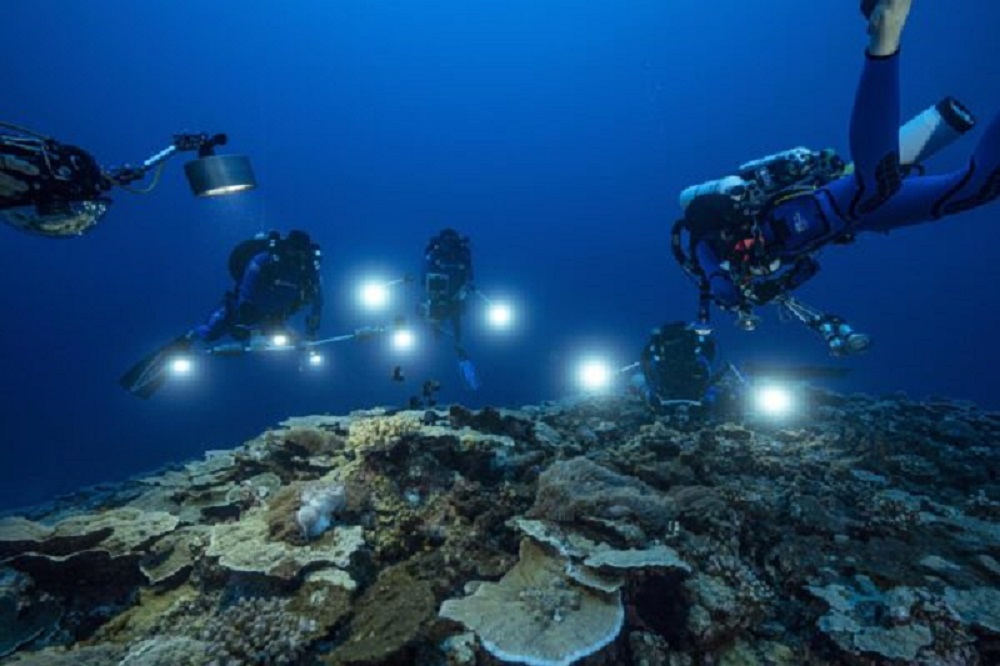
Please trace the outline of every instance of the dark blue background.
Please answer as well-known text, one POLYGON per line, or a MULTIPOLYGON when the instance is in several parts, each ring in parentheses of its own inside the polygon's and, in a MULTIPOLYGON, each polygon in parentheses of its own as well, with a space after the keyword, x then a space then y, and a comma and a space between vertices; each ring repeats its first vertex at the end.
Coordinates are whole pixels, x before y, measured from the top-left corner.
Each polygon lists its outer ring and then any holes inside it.
MULTIPOLYGON (((601 4, 576 0, 249 2, 14 1, 0 27, 4 58, 2 117, 88 148, 105 164, 141 160, 182 130, 226 131, 231 150, 251 155, 262 187, 251 195, 215 201, 196 200, 186 192, 179 160, 169 166, 161 188, 147 198, 120 194, 104 225, 86 238, 52 242, 0 228, 1 330, 0 505, 18 504, 239 442, 286 416, 402 402, 425 375, 445 380, 444 400, 516 405, 564 395, 575 356, 599 347, 628 362, 653 324, 692 316, 695 294, 669 256, 668 233, 683 186, 725 174, 740 162, 795 145, 846 149, 847 121, 866 36, 854 2, 642 0, 601 4), (324 332, 337 333, 366 322, 352 302, 353 281, 365 268, 380 267, 388 275, 416 272, 425 238, 446 224, 473 235, 479 284, 488 292, 513 294, 524 311, 517 335, 498 339, 473 326, 468 337, 487 387, 476 396, 458 389, 447 347, 425 341, 406 388, 387 381, 392 362, 381 347, 341 347, 324 375, 301 375, 291 359, 249 359, 205 365, 194 380, 143 403, 118 389, 116 378, 131 362, 204 317, 229 285, 224 263, 232 245, 262 228, 306 228, 324 245, 327 294, 324 332)), ((856 369, 846 389, 950 395, 1000 405, 997 296, 1000 205, 950 220, 831 250, 823 257, 824 271, 801 295, 844 315, 877 338, 870 356, 849 362, 856 369)), ((946 94, 958 95, 986 120, 1000 105, 1000 3, 978 1, 917 2, 904 44, 903 114, 915 113, 946 94)), ((826 361, 811 334, 770 316, 760 333, 748 337, 720 320, 721 340, 730 357, 826 361)), ((973 148, 972 138, 932 163, 934 170, 958 167, 973 148)))

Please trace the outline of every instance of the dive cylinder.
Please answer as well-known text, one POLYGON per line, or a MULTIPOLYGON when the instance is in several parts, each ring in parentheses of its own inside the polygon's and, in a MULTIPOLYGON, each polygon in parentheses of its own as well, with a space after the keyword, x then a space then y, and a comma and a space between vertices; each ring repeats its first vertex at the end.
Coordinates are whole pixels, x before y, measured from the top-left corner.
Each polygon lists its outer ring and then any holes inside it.
POLYGON ((738 176, 731 175, 720 179, 712 180, 685 188, 680 195, 680 204, 682 209, 686 210, 691 201, 700 196, 707 195, 721 194, 730 196, 735 199, 741 198, 747 187, 748 183, 738 176))
POLYGON ((746 172, 761 172, 762 169, 770 172, 775 164, 780 164, 787 165, 788 170, 803 169, 807 167, 813 155, 812 151, 804 147, 797 147, 750 161, 740 166, 739 170, 741 173, 746 172))
MULTIPOLYGON (((842 160, 831 150, 813 151, 803 147, 797 147, 748 162, 740 166, 736 174, 684 188, 679 197, 682 210, 686 210, 690 203, 699 196, 711 194, 723 194, 750 204, 764 200, 769 195, 786 187, 797 185, 820 186, 848 172, 842 160)), ((976 125, 975 115, 963 104, 950 95, 917 115, 899 129, 900 163, 905 167, 923 162, 950 145, 976 125)))
POLYGON ((761 203, 774 193, 794 185, 812 184, 816 181, 823 182, 839 176, 844 166, 842 161, 831 151, 813 151, 804 147, 796 147, 742 164, 736 174, 688 187, 680 195, 681 208, 686 210, 691 201, 700 196, 708 194, 723 194, 747 204, 761 203))
POLYGON ((976 123, 975 117, 967 107, 954 98, 949 96, 917 115, 901 127, 899 134, 900 154, 900 163, 905 166, 922 163, 951 144, 974 127, 976 123))

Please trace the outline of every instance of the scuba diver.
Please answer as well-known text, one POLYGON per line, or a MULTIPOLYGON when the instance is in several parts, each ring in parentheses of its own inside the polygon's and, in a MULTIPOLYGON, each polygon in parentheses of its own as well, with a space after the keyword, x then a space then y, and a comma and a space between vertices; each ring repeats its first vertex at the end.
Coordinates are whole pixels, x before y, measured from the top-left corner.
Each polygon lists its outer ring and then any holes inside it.
POLYGON ((204 323, 194 328, 133 366, 120 380, 123 387, 139 397, 150 398, 167 379, 168 364, 175 358, 189 351, 198 343, 209 345, 227 336, 236 341, 235 347, 223 346, 207 349, 212 353, 235 353, 251 349, 252 337, 260 335, 285 335, 287 321, 305 307, 309 307, 305 320, 305 344, 315 339, 320 327, 322 308, 322 289, 319 269, 321 253, 319 248, 304 231, 292 230, 284 238, 276 231, 240 243, 230 254, 228 267, 235 284, 224 296, 223 301, 204 323))
POLYGON ((65 238, 78 236, 94 228, 103 217, 112 202, 107 193, 116 187, 138 194, 147 194, 156 187, 166 161, 178 152, 197 151, 199 158, 184 165, 191 189, 199 196, 212 196, 252 189, 256 184, 248 159, 242 156, 214 155, 214 149, 227 143, 226 134, 177 134, 169 146, 137 166, 127 165, 105 169, 86 151, 16 125, 0 122, 0 217, 11 226, 26 232, 52 238, 65 238), (152 181, 146 188, 136 189, 130 186, 150 174, 154 173, 152 181))
POLYGON ((671 322, 653 330, 649 339, 642 351, 639 363, 647 399, 652 404, 676 401, 703 401, 713 384, 713 365, 716 355, 716 345, 714 340, 689 328, 685 322, 671 322))
POLYGON ((459 372, 466 386, 472 390, 478 390, 480 384, 475 367, 462 345, 462 318, 465 314, 469 296, 476 293, 473 283, 473 272, 470 241, 453 229, 447 228, 429 240, 425 251, 422 278, 424 297, 418 308, 421 316, 431 323, 437 335, 448 333, 453 337, 459 372), (446 331, 445 326, 450 321, 451 331, 446 331))
POLYGON ((757 394, 765 387, 780 386, 786 391, 794 388, 801 393, 814 380, 836 380, 846 377, 850 371, 840 366, 835 367, 751 362, 721 364, 717 362, 717 347, 713 336, 699 333, 682 320, 665 324, 653 330, 641 354, 639 362, 621 370, 626 371, 638 368, 640 372, 632 376, 631 386, 655 412, 665 412, 677 406, 695 407, 694 413, 710 419, 740 419, 747 415, 757 394))
POLYGON ((639 362, 629 368, 639 368, 640 373, 633 376, 632 386, 655 412, 678 404, 702 408, 713 416, 729 415, 739 400, 744 377, 730 364, 716 368, 717 350, 715 341, 710 335, 699 333, 682 321, 668 322, 653 330, 641 353, 639 362))
POLYGON ((755 307, 774 302, 783 314, 803 323, 821 336, 834 356, 863 352, 870 346, 871 338, 853 329, 843 318, 813 308, 792 297, 792 293, 818 273, 817 252, 831 245, 851 243, 861 232, 884 232, 940 219, 984 205, 1000 196, 1000 115, 991 121, 966 167, 946 175, 926 175, 921 163, 976 125, 973 114, 953 98, 946 98, 900 128, 899 73, 899 43, 912 0, 863 0, 861 9, 868 22, 869 44, 851 118, 850 147, 854 163, 848 165, 831 150, 819 151, 798 148, 744 164, 736 175, 687 188, 680 196, 684 217, 675 224, 672 235, 673 253, 685 272, 697 283, 700 295, 696 330, 710 332, 709 312, 712 304, 736 314, 739 327, 754 331, 760 319, 753 313, 755 307))

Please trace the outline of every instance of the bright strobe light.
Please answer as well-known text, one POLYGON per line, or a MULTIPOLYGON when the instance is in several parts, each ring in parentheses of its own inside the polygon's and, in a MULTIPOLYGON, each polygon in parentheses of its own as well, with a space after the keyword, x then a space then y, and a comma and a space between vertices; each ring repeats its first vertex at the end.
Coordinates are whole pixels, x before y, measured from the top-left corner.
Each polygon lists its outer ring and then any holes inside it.
POLYGON ((308 364, 312 367, 319 367, 323 365, 325 360, 322 354, 313 351, 308 354, 308 364))
POLYGON ((492 328, 499 330, 504 330, 510 327, 513 319, 513 310, 509 304, 501 302, 496 302, 489 305, 487 312, 487 321, 492 328))
POLYGON ((600 392, 608 389, 611 385, 614 374, 610 364, 606 361, 602 359, 589 359, 582 362, 579 367, 577 374, 578 383, 582 389, 588 392, 600 392))
POLYGON ((757 388, 754 395, 754 400, 756 411, 763 415, 771 417, 781 417, 786 416, 792 412, 794 407, 794 400, 790 391, 785 387, 773 385, 768 385, 757 388))
POLYGON ((388 285, 383 282, 370 280, 363 283, 358 292, 359 300, 364 308, 371 311, 376 311, 384 309, 388 305, 390 298, 390 290, 388 285))
POLYGON ((399 329, 394 332, 391 339, 393 349, 400 352, 405 352, 411 350, 415 345, 416 340, 413 332, 408 329, 399 329))
POLYGON ((169 366, 171 374, 175 376, 189 376, 193 369, 193 363, 191 359, 187 357, 177 357, 172 360, 169 366))
POLYGON ((274 334, 271 339, 272 346, 279 348, 283 348, 289 346, 289 337, 285 334, 274 334))

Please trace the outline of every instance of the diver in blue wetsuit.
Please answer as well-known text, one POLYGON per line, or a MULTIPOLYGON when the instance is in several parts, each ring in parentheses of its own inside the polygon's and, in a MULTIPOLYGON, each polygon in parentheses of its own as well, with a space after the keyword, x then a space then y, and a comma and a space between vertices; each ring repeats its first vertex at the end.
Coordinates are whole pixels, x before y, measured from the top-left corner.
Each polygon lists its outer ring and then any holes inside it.
POLYGON ((899 42, 912 0, 866 0, 861 7, 868 20, 869 44, 851 118, 850 143, 853 165, 846 164, 830 151, 815 152, 800 148, 744 165, 740 175, 690 188, 681 195, 686 217, 675 225, 674 252, 685 271, 695 278, 701 292, 698 329, 709 331, 708 316, 712 303, 737 315, 739 324, 748 331, 756 327, 755 306, 773 302, 821 335, 834 355, 864 352, 871 342, 839 317, 816 310, 791 297, 791 293, 819 272, 815 254, 826 246, 851 242, 860 232, 885 232, 946 217, 991 202, 1000 196, 1000 115, 991 121, 966 167, 948 175, 923 175, 919 162, 943 146, 942 136, 957 137, 975 125, 971 112, 949 97, 900 130, 899 73, 899 42), (681 240, 684 230, 689 237, 686 248, 681 240))
POLYGON ((207 322, 190 330, 187 338, 212 343, 227 334, 237 340, 246 340, 255 332, 271 332, 281 330, 287 320, 305 307, 309 308, 306 320, 306 340, 314 340, 319 329, 322 309, 322 295, 319 268, 320 249, 304 231, 292 230, 284 239, 276 232, 246 241, 237 246, 230 255, 229 270, 236 283, 234 289, 227 292, 221 305, 212 313, 207 322))
POLYGON ((120 385, 137 397, 149 398, 165 384, 169 363, 199 343, 213 343, 227 336, 244 344, 256 334, 284 334, 287 321, 304 308, 308 308, 305 323, 305 340, 314 340, 320 327, 322 307, 322 291, 319 271, 320 249, 304 231, 292 230, 284 239, 276 231, 241 243, 232 252, 229 259, 229 270, 235 282, 234 288, 226 293, 222 302, 204 324, 197 326, 137 363, 120 378, 120 385))
POLYGON ((422 278, 424 289, 424 298, 420 305, 420 313, 432 326, 437 334, 445 332, 445 326, 449 321, 457 357, 459 373, 468 388, 476 391, 480 386, 475 367, 462 345, 462 318, 466 311, 468 298, 475 293, 470 241, 453 229, 448 228, 443 230, 429 241, 425 251, 422 278))

